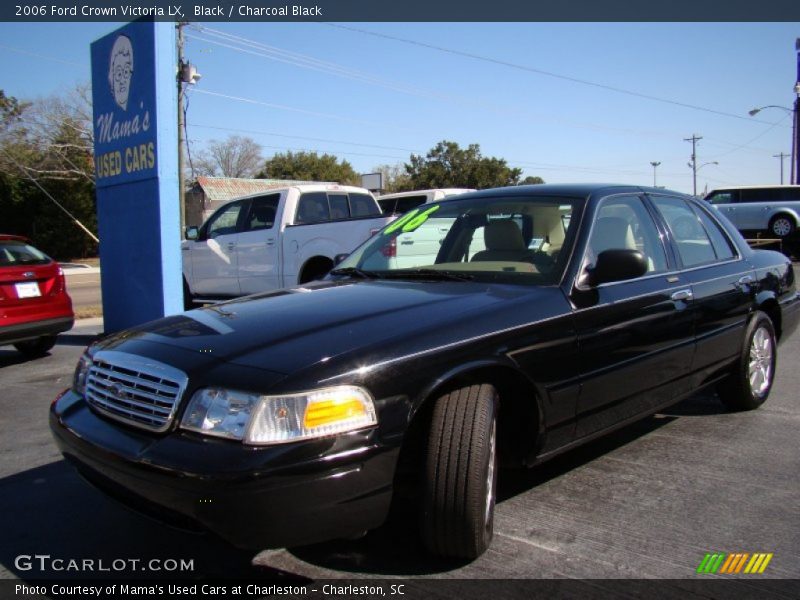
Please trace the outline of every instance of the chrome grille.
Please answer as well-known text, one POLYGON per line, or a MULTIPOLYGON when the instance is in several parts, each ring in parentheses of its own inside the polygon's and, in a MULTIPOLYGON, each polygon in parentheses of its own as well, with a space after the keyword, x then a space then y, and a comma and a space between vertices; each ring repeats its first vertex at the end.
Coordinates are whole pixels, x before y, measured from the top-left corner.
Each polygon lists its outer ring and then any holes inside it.
POLYGON ((187 376, 181 371, 162 363, 139 356, 116 351, 99 351, 94 355, 86 380, 86 398, 90 405, 102 413, 117 420, 152 431, 165 431, 170 425, 187 382, 187 376))

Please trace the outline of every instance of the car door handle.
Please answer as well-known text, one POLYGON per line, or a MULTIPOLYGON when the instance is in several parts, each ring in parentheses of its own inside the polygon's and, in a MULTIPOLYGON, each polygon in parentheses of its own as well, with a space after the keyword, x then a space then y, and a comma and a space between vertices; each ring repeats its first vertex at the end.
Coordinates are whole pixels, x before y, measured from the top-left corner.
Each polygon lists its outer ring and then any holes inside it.
POLYGON ((228 248, 231 249, 235 248, 236 244, 233 242, 229 242, 227 245, 228 248))
POLYGON ((746 288, 753 284, 754 280, 752 276, 746 275, 739 278, 737 282, 736 287, 741 288, 746 288))
POLYGON ((674 292, 671 296, 671 301, 687 301, 693 299, 693 292, 689 289, 685 289, 674 292))
POLYGON ((266 246, 274 246, 275 242, 275 240, 270 238, 266 240, 266 246))

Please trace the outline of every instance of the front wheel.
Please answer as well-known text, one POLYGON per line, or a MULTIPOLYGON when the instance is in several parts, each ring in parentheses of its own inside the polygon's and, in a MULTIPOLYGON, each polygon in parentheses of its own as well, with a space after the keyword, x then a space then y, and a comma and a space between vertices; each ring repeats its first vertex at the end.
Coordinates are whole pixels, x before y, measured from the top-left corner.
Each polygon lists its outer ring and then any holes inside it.
POLYGON ((426 462, 422 527, 424 542, 429 551, 440 556, 474 559, 481 555, 488 547, 492 539, 497 477, 496 437, 497 393, 492 386, 484 384, 460 388, 438 398, 434 407, 428 441, 426 462))
POLYGON ((753 315, 747 329, 741 354, 733 372, 719 387, 719 394, 723 403, 732 410, 753 410, 765 402, 771 390, 774 379, 776 363, 776 339, 773 324, 765 313, 758 311, 753 315))

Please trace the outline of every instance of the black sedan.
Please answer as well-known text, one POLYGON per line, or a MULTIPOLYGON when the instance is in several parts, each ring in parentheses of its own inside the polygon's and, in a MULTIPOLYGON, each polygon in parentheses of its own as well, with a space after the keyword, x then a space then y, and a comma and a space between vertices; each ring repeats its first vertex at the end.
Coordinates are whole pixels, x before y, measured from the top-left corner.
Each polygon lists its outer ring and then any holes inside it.
POLYGON ((392 222, 338 265, 324 281, 245 298, 165 318, 112 336, 89 347, 77 366, 73 385, 51 405, 51 429, 63 453, 90 482, 129 505, 176 523, 211 530, 241 547, 287 546, 352 536, 379 526, 386 518, 392 497, 403 492, 418 506, 425 544, 435 554, 472 558, 481 554, 491 542, 498 467, 509 465, 533 466, 573 447, 676 402, 702 388, 717 384, 721 400, 732 410, 756 409, 769 395, 775 372, 777 342, 797 328, 799 304, 792 265, 781 253, 751 250, 736 230, 709 205, 670 191, 618 185, 542 185, 488 190, 422 206, 392 222))

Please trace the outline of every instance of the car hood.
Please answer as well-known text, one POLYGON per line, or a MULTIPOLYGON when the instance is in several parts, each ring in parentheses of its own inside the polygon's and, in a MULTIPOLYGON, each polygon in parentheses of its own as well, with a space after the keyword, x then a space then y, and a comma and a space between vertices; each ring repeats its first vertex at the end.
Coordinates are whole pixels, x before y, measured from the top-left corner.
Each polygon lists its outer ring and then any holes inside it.
POLYGON ((286 374, 370 347, 382 346, 444 330, 450 335, 459 334, 454 328, 470 313, 484 314, 488 308, 498 303, 544 293, 555 293, 559 290, 483 284, 472 282, 379 281, 345 280, 334 282, 321 282, 271 293, 255 295, 161 319, 115 335, 101 343, 102 348, 141 353, 145 347, 155 344, 163 348, 158 354, 170 356, 163 346, 179 349, 175 355, 194 354, 196 365, 210 366, 221 361, 286 374))

